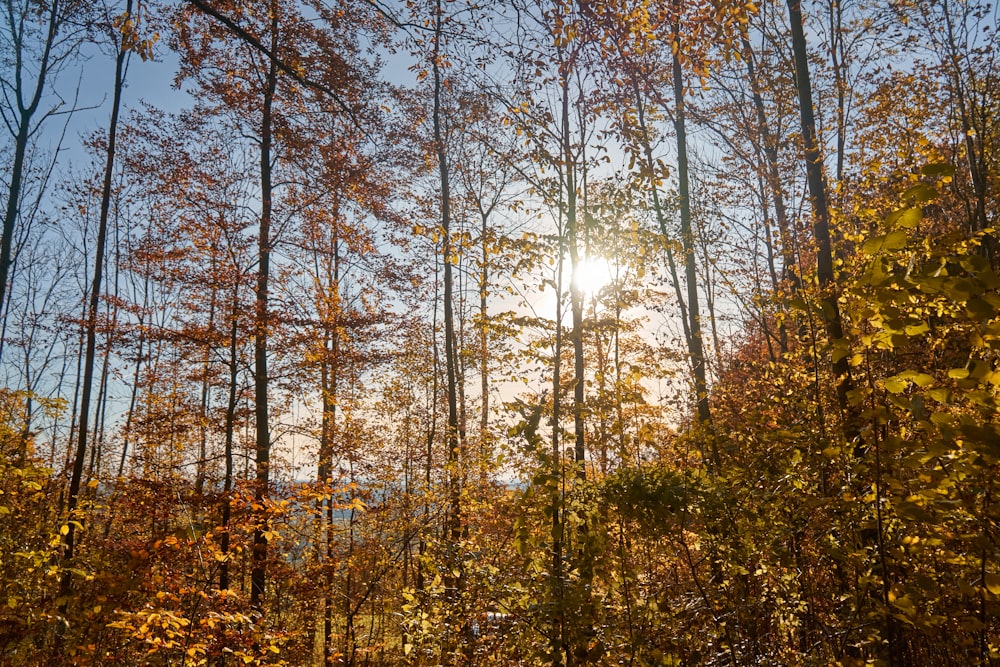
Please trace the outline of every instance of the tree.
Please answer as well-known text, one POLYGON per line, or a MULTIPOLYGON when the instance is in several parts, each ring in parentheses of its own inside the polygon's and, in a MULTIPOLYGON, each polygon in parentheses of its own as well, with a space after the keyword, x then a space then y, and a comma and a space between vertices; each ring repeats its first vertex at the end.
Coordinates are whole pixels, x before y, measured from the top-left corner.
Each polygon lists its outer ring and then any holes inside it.
MULTIPOLYGON (((831 220, 822 155, 816 127, 800 0, 787 0, 798 95, 804 156, 813 221, 813 233, 816 245, 816 273, 820 289, 824 292, 822 299, 825 324, 830 343, 835 348, 845 339, 835 278, 831 234, 831 220)), ((837 399, 841 414, 843 433, 848 443, 853 443, 858 454, 864 453, 864 446, 861 441, 856 412, 849 397, 854 385, 847 356, 835 353, 832 358, 832 370, 835 378, 837 399)))
POLYGON ((4 18, 3 40, 8 46, 3 63, 4 70, 0 83, 4 91, 3 120, 14 141, 14 151, 8 186, 0 250, 0 317, 6 318, 15 229, 22 205, 22 190, 29 167, 26 163, 29 142, 46 120, 61 112, 59 103, 50 109, 42 110, 42 104, 49 94, 53 80, 76 53, 80 43, 80 17, 86 6, 74 0, 56 0, 46 5, 30 0, 12 1, 7 3, 4 18), (41 111, 41 118, 35 117, 41 111))
MULTIPOLYGON (((921 33, 912 35, 913 39, 927 38, 929 42, 928 48, 941 75, 951 109, 957 141, 962 149, 962 156, 955 162, 965 167, 971 187, 967 195, 967 213, 969 230, 982 231, 990 227, 992 220, 989 202, 994 185, 989 175, 997 170, 993 154, 998 140, 995 118, 996 101, 994 82, 998 73, 996 30, 989 27, 996 17, 996 9, 991 3, 975 2, 958 3, 942 0, 925 4, 902 2, 894 3, 894 8, 904 22, 915 21, 921 33)), ((982 248, 997 262, 997 250, 995 238, 987 237, 982 248)))
MULTIPOLYGON (((259 36, 259 42, 269 55, 261 56, 258 50, 244 44, 241 50, 240 85, 232 86, 210 74, 209 63, 226 71, 226 54, 215 50, 211 41, 200 42, 193 39, 201 29, 214 38, 230 36, 227 29, 218 27, 212 22, 198 21, 195 12, 186 9, 183 19, 188 26, 180 36, 189 75, 199 77, 202 86, 213 93, 226 106, 239 104, 251 115, 258 152, 258 172, 260 196, 257 242, 257 262, 254 316, 254 374, 256 501, 262 514, 254 535, 251 599, 253 607, 261 611, 266 584, 267 536, 263 521, 263 507, 268 496, 271 476, 271 428, 268 398, 268 335, 273 324, 269 308, 269 288, 273 245, 272 230, 274 188, 273 183, 276 101, 294 93, 283 88, 279 99, 279 48, 287 49, 297 18, 285 4, 271 0, 266 15, 255 21, 251 30, 259 36)), ((241 2, 221 7, 222 12, 253 16, 241 2)))
MULTIPOLYGON (((65 536, 61 587, 61 597, 68 598, 70 591, 73 561, 75 556, 77 519, 75 514, 78 504, 85 460, 87 452, 88 426, 91 408, 90 403, 94 377, 98 310, 103 288, 102 284, 114 174, 119 117, 129 54, 137 47, 148 50, 148 42, 140 42, 136 35, 137 13, 133 0, 127 0, 120 22, 116 54, 112 105, 109 123, 94 263, 94 274, 90 285, 86 324, 86 339, 76 448, 67 499, 68 530, 65 536)), ((3 260, 0 256, 0 291, 2 291, 4 276, 3 260)), ((60 612, 65 613, 67 607, 65 602, 60 612)))

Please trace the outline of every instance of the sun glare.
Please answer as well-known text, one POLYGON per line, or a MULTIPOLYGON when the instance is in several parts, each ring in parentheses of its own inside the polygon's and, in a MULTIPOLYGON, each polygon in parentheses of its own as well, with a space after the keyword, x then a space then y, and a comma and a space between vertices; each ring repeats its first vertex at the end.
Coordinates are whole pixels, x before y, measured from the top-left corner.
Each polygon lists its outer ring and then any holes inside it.
POLYGON ((613 280, 610 266, 607 260, 600 257, 582 259, 575 269, 573 280, 574 284, 587 296, 596 296, 602 288, 610 284, 613 280))

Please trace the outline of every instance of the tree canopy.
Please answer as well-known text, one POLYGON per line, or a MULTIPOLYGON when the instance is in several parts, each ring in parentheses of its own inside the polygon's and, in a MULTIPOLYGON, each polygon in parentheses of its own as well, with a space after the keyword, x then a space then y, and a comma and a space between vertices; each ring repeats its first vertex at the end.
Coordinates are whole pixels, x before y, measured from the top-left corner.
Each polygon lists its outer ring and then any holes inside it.
POLYGON ((646 665, 988 666, 1000 662, 1000 436, 1000 205, 1000 66, 996 6, 985 0, 610 0, 100 0, 7 0, 0 25, 1 198, 5 203, 0 262, 0 665, 646 665), (166 72, 154 95, 133 93, 166 72))

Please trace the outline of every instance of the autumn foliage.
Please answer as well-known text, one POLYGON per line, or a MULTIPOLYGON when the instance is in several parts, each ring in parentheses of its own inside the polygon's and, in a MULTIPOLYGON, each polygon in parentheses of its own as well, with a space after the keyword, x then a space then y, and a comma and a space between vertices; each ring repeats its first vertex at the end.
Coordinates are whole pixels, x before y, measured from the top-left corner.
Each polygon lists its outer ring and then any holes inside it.
POLYGON ((357 2, 350 0, 9 1, 0 25, 3 198, 7 203, 0 262, 0 665, 646 665, 986 666, 1000 663, 1000 329, 998 9, 986 2, 555 0, 357 2), (166 72, 173 89, 133 95, 143 76, 166 72))

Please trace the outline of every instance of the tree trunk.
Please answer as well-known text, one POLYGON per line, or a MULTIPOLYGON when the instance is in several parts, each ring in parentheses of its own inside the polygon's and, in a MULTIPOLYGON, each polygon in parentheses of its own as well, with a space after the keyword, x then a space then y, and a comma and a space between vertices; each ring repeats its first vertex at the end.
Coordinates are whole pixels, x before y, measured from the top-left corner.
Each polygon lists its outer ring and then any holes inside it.
POLYGON ((764 167, 766 181, 770 190, 781 244, 782 272, 784 279, 789 281, 794 294, 800 287, 793 236, 785 202, 779 168, 777 138, 771 133, 767 119, 751 46, 744 35, 743 42, 744 58, 753 99, 759 141, 763 146, 763 151, 766 163, 764 167))
MULTIPOLYGON (((276 89, 278 68, 274 58, 269 59, 264 91, 261 124, 260 163, 260 179, 262 206, 258 238, 258 271, 256 292, 254 349, 255 391, 256 482, 255 499, 260 508, 255 523, 253 538, 251 582, 251 606, 261 612, 266 585, 266 564, 268 540, 266 534, 266 511, 263 506, 269 492, 271 450, 268 405, 268 371, 267 366, 269 317, 268 306, 268 290, 271 243, 272 197, 273 193, 271 156, 272 140, 272 110, 276 89)), ((276 3, 271 1, 271 52, 276 53, 278 42, 278 10, 276 3)))
MULTIPOLYGON (((25 102, 22 81, 23 31, 14 26, 13 10, 8 0, 11 33, 16 33, 15 43, 16 57, 14 94, 18 113, 18 120, 12 167, 0 247, 0 314, 6 313, 7 307, 8 280, 11 270, 11 259, 13 244, 14 229, 19 211, 21 189, 24 177, 24 166, 28 141, 32 132, 31 123, 39 105, 51 65, 50 60, 60 24, 61 4, 59 0, 53 0, 48 8, 48 18, 47 35, 35 82, 35 88, 29 101, 25 102)), ((125 51, 119 48, 119 55, 115 73, 120 71, 125 51)), ((120 97, 120 82, 116 78, 115 87, 116 104, 120 97)), ((117 106, 112 109, 113 123, 117 121, 117 106)), ((110 176, 105 183, 110 190, 110 176)), ((109 163, 112 150, 109 146, 109 163)))
POLYGON ((234 467, 233 452, 236 413, 238 401, 238 356, 239 334, 238 319, 239 307, 238 286, 234 286, 233 290, 229 342, 229 359, 228 363, 229 377, 228 397, 224 429, 224 447, 225 469, 222 504, 220 550, 222 557, 219 568, 219 590, 228 590, 230 586, 230 567, 229 550, 230 546, 231 494, 233 486, 234 467))
POLYGON ((664 240, 669 271, 680 311, 683 332, 686 340, 690 339, 691 334, 687 311, 687 305, 682 291, 676 264, 670 242, 670 236, 666 223, 666 216, 659 195, 655 168, 656 163, 653 157, 652 148, 647 125, 645 119, 645 103, 636 77, 632 77, 632 85, 636 106, 639 135, 648 174, 650 192, 653 202, 653 208, 661 234, 664 240))
POLYGON ((553 398, 551 444, 551 508, 552 518, 551 527, 552 557, 551 592, 555 605, 555 631, 551 633, 550 652, 553 667, 562 667, 566 641, 564 561, 563 548, 564 491, 565 479, 559 426, 562 412, 561 388, 563 300, 562 295, 564 262, 562 249, 560 244, 555 278, 556 308, 554 323, 555 332, 553 367, 553 398))
MULTIPOLYGON (((827 336, 831 345, 844 338, 842 321, 838 301, 839 291, 834 272, 828 199, 822 157, 816 131, 807 54, 800 0, 787 0, 788 7, 807 176, 807 183, 812 207, 818 283, 820 289, 827 336)), ((887 610, 891 609, 888 598, 888 573, 882 535, 881 508, 881 466, 877 441, 874 452, 875 481, 874 485, 877 519, 874 538, 864 529, 860 530, 860 538, 866 548, 870 548, 877 563, 873 568, 881 578, 885 597, 882 601, 887 647, 876 649, 882 658, 888 657, 890 666, 899 658, 897 624, 887 610)), ((853 445, 855 456, 859 458, 868 454, 868 449, 860 433, 860 416, 856 407, 850 403, 849 394, 854 388, 847 354, 833 354, 832 367, 843 435, 848 445, 853 445)))
POLYGON ((580 286, 577 274, 581 264, 579 251, 580 231, 578 221, 576 164, 572 153, 569 94, 570 82, 567 71, 562 77, 562 109, 561 146, 566 204, 566 230, 573 278, 570 285, 572 327, 572 340, 574 355, 574 394, 573 405, 574 427, 574 459, 576 466, 576 476, 582 480, 586 479, 585 420, 585 370, 583 324, 583 291, 580 286))
MULTIPOLYGON (((199 411, 199 455, 196 467, 196 474, 194 492, 197 497, 202 497, 207 473, 207 446, 209 427, 209 412, 211 395, 210 368, 215 325, 217 294, 218 290, 217 283, 213 278, 211 286, 208 319, 206 330, 207 338, 202 363, 202 372, 199 411)), ((217 249, 214 242, 212 246, 211 271, 214 278, 218 270, 216 254, 217 249)))
MULTIPOLYGON (((63 571, 60 584, 60 595, 64 600, 60 606, 60 613, 65 614, 71 589, 72 567, 75 554, 77 520, 74 515, 77 508, 87 449, 90 404, 95 367, 97 314, 100 302, 108 221, 110 209, 118 123, 128 50, 121 40, 116 58, 113 98, 109 127, 93 279, 91 283, 86 323, 86 344, 76 449, 69 489, 67 505, 68 529, 64 539, 63 562, 63 571)), ((5 258, 0 257, 0 291, 6 276, 5 258)), ((133 6, 132 0, 127 0, 126 15, 131 15, 133 6)), ((5 224, 4 247, 9 240, 5 224)), ((56 0, 50 10, 54 14, 58 5, 56 0)))
MULTIPOLYGON (((830 216, 822 158, 816 131, 809 71, 800 0, 787 0, 789 15, 807 175, 807 182, 813 213, 813 225, 816 248, 817 277, 822 294, 822 300, 827 334, 831 344, 844 338, 834 272, 830 225, 830 216)), ((832 369, 835 377, 837 398, 842 418, 844 436, 848 443, 854 443, 858 455, 863 454, 863 445, 860 440, 858 421, 847 396, 854 387, 847 355, 834 355, 832 369)))
POLYGON ((149 301, 150 278, 149 271, 149 263, 147 258, 146 269, 143 278, 143 301, 138 320, 139 334, 136 351, 136 361, 133 372, 133 378, 128 409, 122 436, 122 450, 118 468, 118 477, 123 477, 127 456, 129 443, 131 439, 139 388, 141 372, 146 340, 146 324, 145 320, 149 301))
POLYGON ((480 272, 479 281, 480 379, 481 406, 480 425, 480 441, 485 455, 488 440, 489 412, 489 318, 488 309, 489 261, 488 222, 488 215, 484 210, 481 214, 481 236, 482 264, 480 272))
MULTIPOLYGON (((451 234, 450 177, 442 115, 443 78, 441 72, 441 44, 443 37, 443 11, 442 0, 436 0, 432 68, 434 90, 433 111, 433 130, 440 182, 440 210, 442 234, 443 276, 443 303, 445 338, 446 391, 448 411, 446 438, 449 488, 448 493, 449 508, 446 531, 448 537, 449 569, 453 574, 447 578, 447 595, 453 605, 458 603, 460 590, 463 584, 462 570, 458 551, 462 536, 462 467, 460 427, 458 409, 458 354, 455 330, 453 276, 454 249, 451 234)), ((453 609, 454 613, 460 614, 459 609, 453 609)))
MULTIPOLYGON (((672 77, 675 107, 674 120, 677 148, 678 189, 680 213, 680 231, 684 257, 688 310, 688 345, 694 377, 698 424, 711 429, 711 416, 708 397, 705 360, 700 316, 695 247, 692 229, 684 97, 684 88, 680 56, 680 3, 675 0, 674 7, 672 77)), ((722 466, 715 438, 711 438, 711 463, 717 471, 722 466)))
MULTIPOLYGON (((326 492, 332 492, 333 456, 333 443, 338 395, 339 365, 340 351, 339 347, 340 291, 339 235, 336 220, 333 224, 333 243, 332 274, 328 274, 328 292, 321 295, 321 318, 324 334, 320 371, 321 376, 322 408, 319 463, 318 470, 320 484, 327 486, 326 492)), ((323 652, 326 663, 333 664, 333 626, 335 603, 333 595, 334 573, 330 565, 334 556, 335 516, 335 501, 332 496, 326 501, 325 524, 322 535, 327 549, 320 553, 327 562, 322 569, 325 573, 323 609, 323 652)), ((350 584, 348 583, 348 606, 350 584)))

